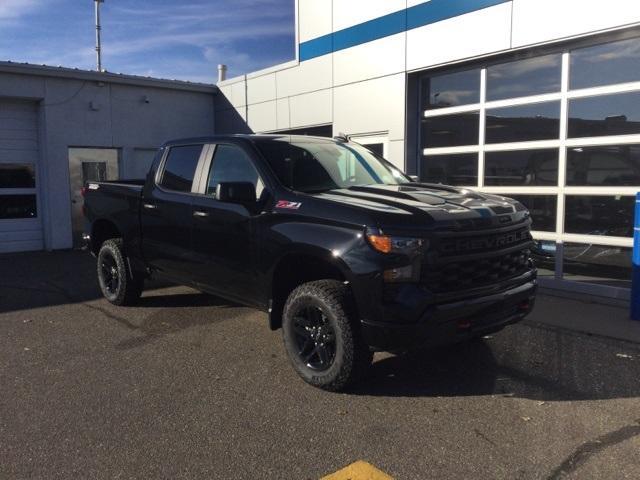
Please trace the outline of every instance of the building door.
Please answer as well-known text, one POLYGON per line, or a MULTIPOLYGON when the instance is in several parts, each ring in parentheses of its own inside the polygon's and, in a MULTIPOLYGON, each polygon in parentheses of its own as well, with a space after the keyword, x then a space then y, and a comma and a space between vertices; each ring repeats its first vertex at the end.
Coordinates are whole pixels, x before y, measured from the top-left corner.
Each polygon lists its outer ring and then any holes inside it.
POLYGON ((81 194, 82 187, 89 181, 106 181, 118 179, 118 170, 119 150, 110 148, 69 148, 68 155, 69 163, 71 210, 73 242, 74 247, 81 247, 81 237, 84 227, 84 219, 82 209, 83 202, 81 194))
POLYGON ((39 183, 38 170, 39 148, 38 121, 38 106, 36 102, 10 99, 0 99, 0 252, 10 252, 40 250, 44 247, 41 214, 38 193, 39 183))

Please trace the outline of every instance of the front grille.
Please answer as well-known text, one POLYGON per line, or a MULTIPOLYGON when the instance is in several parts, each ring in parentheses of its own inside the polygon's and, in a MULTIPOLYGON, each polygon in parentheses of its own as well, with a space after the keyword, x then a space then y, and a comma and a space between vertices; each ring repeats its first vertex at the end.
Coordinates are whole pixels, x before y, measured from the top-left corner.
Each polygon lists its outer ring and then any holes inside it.
POLYGON ((530 253, 528 249, 522 249, 503 254, 459 261, 454 261, 442 264, 427 264, 423 265, 422 282, 431 290, 438 293, 456 291, 479 287, 503 281, 524 273, 529 269, 529 261, 530 253))
POLYGON ((459 255, 464 255, 495 251, 515 246, 521 243, 526 243, 531 241, 531 236, 528 226, 501 232, 493 232, 482 234, 477 233, 465 235, 446 236, 439 239, 436 246, 440 256, 445 257, 459 255))

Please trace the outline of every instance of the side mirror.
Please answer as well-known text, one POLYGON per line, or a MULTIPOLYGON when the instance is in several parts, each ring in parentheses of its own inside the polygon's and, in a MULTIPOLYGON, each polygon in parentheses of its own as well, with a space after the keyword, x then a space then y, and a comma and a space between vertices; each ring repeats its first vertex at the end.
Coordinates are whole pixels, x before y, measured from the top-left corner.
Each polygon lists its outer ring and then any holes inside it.
POLYGON ((250 182, 224 182, 217 185, 216 190, 216 199, 220 201, 229 203, 248 204, 257 203, 256 192, 256 187, 250 182))
POLYGON ((419 176, 417 175, 409 175, 409 178, 414 182, 419 182, 420 180, 419 176))

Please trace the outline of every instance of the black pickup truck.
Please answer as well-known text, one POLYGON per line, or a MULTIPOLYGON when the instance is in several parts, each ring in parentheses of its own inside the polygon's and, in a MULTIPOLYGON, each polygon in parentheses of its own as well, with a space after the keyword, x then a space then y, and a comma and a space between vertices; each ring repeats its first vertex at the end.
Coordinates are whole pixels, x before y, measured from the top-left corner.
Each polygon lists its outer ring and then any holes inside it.
POLYGON ((399 352, 418 347, 461 341, 494 332, 525 317, 533 308, 536 290, 536 270, 529 255, 532 244, 529 212, 515 200, 452 187, 417 182, 365 147, 342 139, 276 135, 231 135, 170 141, 160 149, 144 182, 90 182, 83 188, 87 247, 96 255, 99 284, 105 297, 115 305, 133 304, 140 296, 145 278, 156 276, 268 312, 270 329, 282 328, 285 346, 294 368, 306 382, 328 390, 342 390, 369 367, 374 351, 399 352))

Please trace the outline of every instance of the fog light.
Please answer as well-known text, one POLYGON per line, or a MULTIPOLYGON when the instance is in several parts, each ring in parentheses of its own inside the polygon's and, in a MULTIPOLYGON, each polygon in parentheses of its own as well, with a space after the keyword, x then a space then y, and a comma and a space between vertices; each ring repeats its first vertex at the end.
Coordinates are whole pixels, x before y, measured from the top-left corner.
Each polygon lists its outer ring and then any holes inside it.
POLYGON ((413 279, 413 273, 414 271, 413 266, 409 265, 409 266, 395 268, 383 271, 383 275, 384 281, 391 283, 395 282, 412 281, 413 279))

